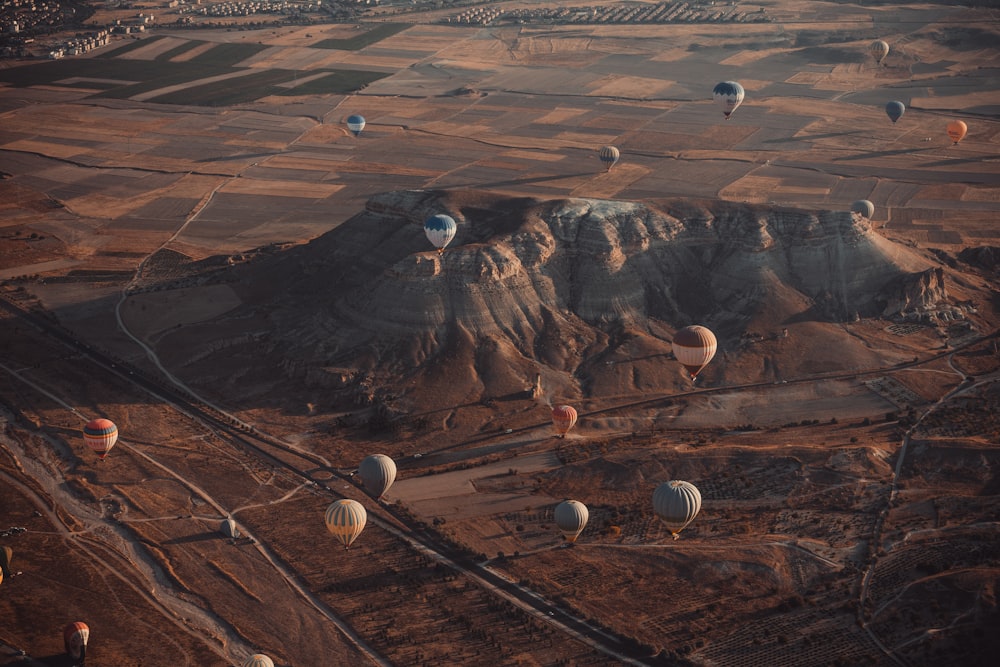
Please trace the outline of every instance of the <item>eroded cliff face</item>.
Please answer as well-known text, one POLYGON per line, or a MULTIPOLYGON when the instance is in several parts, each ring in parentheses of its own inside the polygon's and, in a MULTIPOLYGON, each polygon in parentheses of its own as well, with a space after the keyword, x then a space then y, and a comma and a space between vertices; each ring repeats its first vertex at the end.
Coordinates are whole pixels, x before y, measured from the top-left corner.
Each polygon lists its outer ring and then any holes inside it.
POLYGON ((331 387, 348 386, 359 376, 383 374, 430 380, 442 359, 469 368, 468 379, 440 378, 460 391, 491 395, 520 389, 538 370, 567 391, 586 391, 583 371, 625 344, 643 358, 668 355, 673 330, 695 322, 717 330, 723 350, 762 311, 778 327, 792 320, 844 321, 860 317, 933 317, 949 311, 943 273, 916 252, 873 233, 867 221, 847 212, 811 212, 714 201, 665 200, 653 204, 585 199, 556 200, 512 199, 485 192, 390 192, 371 199, 364 212, 306 246, 283 252, 281 257, 241 266, 246 304, 229 319, 265 312, 272 325, 266 341, 256 340, 261 355, 281 355, 284 372, 317 381, 316 368, 328 368, 331 387), (436 213, 447 213, 459 223, 457 237, 439 254, 423 236, 422 221, 436 213))
MULTIPOLYGON (((533 337, 543 326, 545 316, 600 327, 618 324, 649 330, 652 318, 674 327, 695 321, 737 326, 781 284, 818 308, 814 316, 834 321, 847 320, 857 315, 889 317, 918 310, 930 312, 948 300, 940 271, 926 289, 917 288, 930 265, 924 258, 873 233, 867 221, 849 213, 772 210, 723 202, 662 202, 655 206, 638 203, 575 199, 546 202, 495 200, 466 205, 461 194, 432 197, 427 193, 390 193, 373 199, 359 224, 371 229, 366 251, 364 283, 329 304, 340 318, 379 332, 439 331, 449 322, 458 321, 474 335, 506 335, 512 338, 533 337), (422 237, 421 220, 436 212, 447 212, 458 221, 459 233, 445 253, 435 253, 422 237), (912 273, 915 285, 901 293, 900 281, 912 273)), ((331 247, 331 263, 346 261, 336 249, 331 247)), ((346 229, 332 232, 327 242, 347 234, 346 229)))

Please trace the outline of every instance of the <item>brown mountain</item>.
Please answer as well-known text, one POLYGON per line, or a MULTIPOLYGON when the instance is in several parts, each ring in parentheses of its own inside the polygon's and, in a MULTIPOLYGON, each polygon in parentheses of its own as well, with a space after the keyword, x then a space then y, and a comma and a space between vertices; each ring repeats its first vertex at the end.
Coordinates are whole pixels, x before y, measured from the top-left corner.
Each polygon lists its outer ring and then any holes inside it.
POLYGON ((844 323, 864 318, 935 321, 963 317, 962 308, 950 304, 943 272, 917 251, 875 233, 867 221, 845 211, 813 212, 716 201, 666 200, 647 203, 585 199, 536 200, 475 191, 403 191, 375 196, 360 214, 309 244, 263 255, 214 274, 237 293, 243 304, 220 316, 163 333, 156 344, 161 357, 182 376, 213 384, 230 397, 269 393, 289 380, 327 390, 326 395, 367 402, 381 392, 399 395, 413 387, 432 388, 436 400, 466 401, 501 397, 525 390, 539 372, 548 393, 559 396, 669 388, 685 381, 669 357, 671 335, 679 327, 696 322, 714 329, 720 340, 720 356, 706 375, 718 380, 728 367, 727 381, 760 379, 760 364, 740 362, 747 337, 766 340, 793 326, 799 353, 785 361, 785 371, 809 372, 817 364, 828 368, 840 358, 847 367, 877 363, 877 354, 844 331, 844 323), (449 213, 458 223, 458 235, 443 253, 437 253, 423 235, 422 222, 435 213, 449 213))

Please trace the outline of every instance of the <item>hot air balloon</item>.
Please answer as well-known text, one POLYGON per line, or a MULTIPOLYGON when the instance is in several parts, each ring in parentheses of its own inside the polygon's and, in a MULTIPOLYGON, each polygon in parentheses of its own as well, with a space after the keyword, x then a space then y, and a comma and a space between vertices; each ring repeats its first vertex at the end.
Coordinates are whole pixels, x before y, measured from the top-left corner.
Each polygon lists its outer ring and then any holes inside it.
POLYGON ((554 510, 554 522, 568 542, 574 542, 585 527, 589 518, 588 508, 581 502, 574 500, 565 500, 557 505, 554 510))
POLYGON ((325 521, 327 528, 347 549, 364 529, 367 519, 367 514, 363 504, 351 499, 340 499, 331 504, 327 509, 325 515, 325 521))
POLYGON ((673 338, 672 347, 675 358, 687 369, 693 382, 701 370, 711 361, 717 350, 717 340, 713 332, 704 326, 696 325, 691 325, 678 330, 673 338))
POLYGON ((247 659, 242 665, 242 667, 274 667, 274 663, 271 658, 263 654, 254 654, 247 659))
POLYGON ((966 123, 960 120, 953 120, 947 124, 947 135, 952 139, 954 143, 953 145, 957 145, 965 136, 968 129, 966 123))
POLYGON ((743 101, 745 96, 745 92, 742 86, 738 82, 732 81, 726 81, 717 84, 713 90, 713 99, 717 106, 721 108, 727 121, 733 112, 740 106, 743 101))
POLYGON ((617 147, 608 145, 601 148, 599 154, 599 158, 602 163, 605 164, 608 172, 620 160, 620 152, 617 147))
POLYGON ((118 430, 115 424, 108 419, 98 418, 87 423, 83 430, 84 440, 88 447, 98 454, 100 460, 104 460, 117 441, 118 437, 118 430))
POLYGON ((871 219, 875 210, 873 203, 868 200, 858 200, 853 202, 850 210, 855 213, 867 219, 871 219))
POLYGON ((439 253, 454 239, 457 231, 457 225, 454 219, 450 216, 443 214, 437 214, 432 216, 425 221, 424 228, 425 234, 430 242, 438 249, 439 253))
POLYGON ((8 546, 0 547, 0 582, 2 582, 4 576, 11 576, 11 563, 13 555, 12 549, 8 546))
POLYGON ((358 468, 358 474, 365 490, 377 499, 381 498, 394 482, 397 472, 397 468, 392 458, 383 454, 374 454, 363 459, 358 468))
POLYGON ((653 508, 654 512, 671 533, 674 539, 678 538, 680 533, 697 515, 701 506, 701 495, 698 489, 692 484, 686 481, 672 480, 659 485, 654 492, 652 499, 653 508))
POLYGON ((66 625, 63 630, 65 652, 74 660, 73 665, 82 665, 86 656, 86 650, 89 639, 89 628, 85 623, 77 621, 66 625))
POLYGON ((882 62, 888 54, 890 49, 889 44, 883 40, 876 40, 870 44, 869 50, 876 60, 877 64, 881 64, 882 62))
POLYGON ((234 520, 230 516, 221 522, 220 527, 220 531, 224 535, 230 538, 240 538, 240 532, 234 520))
POLYGON ((347 120, 347 124, 350 131, 354 133, 355 136, 359 136, 366 124, 366 120, 362 115, 355 114, 349 116, 347 120))
POLYGON ((885 105, 885 112, 894 124, 905 113, 905 105, 899 101, 891 101, 885 105))
POLYGON ((576 410, 572 407, 568 405, 561 405, 552 409, 552 421, 555 430, 559 438, 564 438, 567 432, 575 425, 578 415, 576 410))

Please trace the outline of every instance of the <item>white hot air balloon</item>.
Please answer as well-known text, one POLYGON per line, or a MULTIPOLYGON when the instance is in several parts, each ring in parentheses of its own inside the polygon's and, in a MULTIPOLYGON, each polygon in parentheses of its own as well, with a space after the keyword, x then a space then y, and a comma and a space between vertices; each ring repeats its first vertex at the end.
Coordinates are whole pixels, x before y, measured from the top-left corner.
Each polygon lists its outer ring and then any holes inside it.
POLYGON ((659 485, 654 492, 652 502, 654 512, 671 533, 674 539, 678 538, 680 533, 697 515, 701 507, 701 495, 698 489, 692 484, 686 481, 672 480, 659 485))
POLYGON ((713 100, 718 107, 722 110, 727 121, 733 112, 741 105, 745 97, 745 91, 740 83, 733 81, 725 81, 717 84, 713 90, 713 100))
POLYGON ((568 542, 575 542, 577 538, 584 529, 589 519, 589 511, 585 504, 575 500, 565 500, 556 506, 554 512, 554 522, 568 542))
POLYGON ((396 464, 389 456, 382 454, 376 454, 365 457, 359 466, 358 473, 363 486, 368 493, 377 499, 381 498, 394 482, 397 472, 396 464))
POLYGON ((443 214, 437 214, 432 216, 425 221, 424 228, 425 234, 429 241, 437 248, 439 253, 453 240, 457 232, 457 225, 454 219, 450 216, 443 214))
POLYGON ((696 325, 691 325, 677 331, 672 342, 672 349, 675 357, 687 370, 692 380, 696 378, 698 374, 712 359, 715 355, 717 350, 717 340, 713 332, 704 326, 696 325))

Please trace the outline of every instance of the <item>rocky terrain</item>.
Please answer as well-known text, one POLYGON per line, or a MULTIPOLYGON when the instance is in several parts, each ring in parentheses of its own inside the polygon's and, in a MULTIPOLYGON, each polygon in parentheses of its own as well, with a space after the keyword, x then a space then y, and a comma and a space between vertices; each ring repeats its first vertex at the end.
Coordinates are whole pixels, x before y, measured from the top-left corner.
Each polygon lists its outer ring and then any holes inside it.
MULTIPOLYGON (((435 385, 458 398, 491 399, 525 390, 538 372, 563 395, 587 394, 586 379, 614 362, 669 356, 672 331, 696 322, 716 330, 724 350, 734 351, 748 330, 807 322, 837 338, 836 345, 863 346, 837 331, 838 324, 867 318, 940 324, 963 319, 974 309, 966 300, 951 297, 944 268, 916 250, 875 233, 867 220, 843 211, 814 212, 719 201, 666 200, 649 203, 579 199, 510 198, 481 191, 413 191, 375 195, 360 214, 306 245, 230 264, 207 260, 191 268, 206 284, 225 284, 239 299, 226 313, 199 322, 164 322, 154 337, 159 356, 187 377, 220 381, 220 393, 233 397, 243 386, 270 386, 291 379, 370 398, 381 388, 406 382, 435 385), (442 211, 458 220, 458 236, 441 254, 423 238, 422 220, 442 211), (235 359, 248 360, 238 378, 227 374, 235 359), (457 377, 442 367, 470 369, 457 377)), ((673 373, 645 373, 647 386, 664 389, 679 381, 673 373)), ((147 263, 146 289, 168 290, 177 283, 156 281, 157 261, 147 263)), ((158 261, 176 262, 178 257, 161 255, 158 261)))

